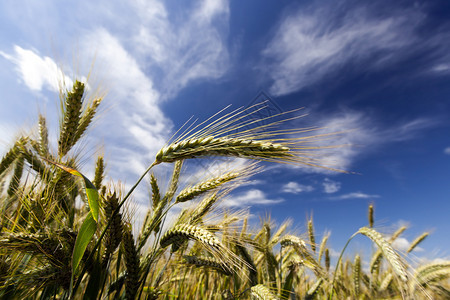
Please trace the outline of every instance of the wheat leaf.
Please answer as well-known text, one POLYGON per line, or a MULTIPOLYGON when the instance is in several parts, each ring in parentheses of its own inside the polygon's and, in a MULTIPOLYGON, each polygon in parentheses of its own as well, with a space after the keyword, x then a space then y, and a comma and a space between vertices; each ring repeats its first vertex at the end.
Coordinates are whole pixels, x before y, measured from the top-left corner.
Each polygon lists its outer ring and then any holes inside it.
POLYGON ((96 230, 97 224, 93 217, 90 211, 87 216, 83 222, 77 236, 72 256, 72 272, 73 274, 76 270, 85 252, 87 246, 91 240, 96 230))

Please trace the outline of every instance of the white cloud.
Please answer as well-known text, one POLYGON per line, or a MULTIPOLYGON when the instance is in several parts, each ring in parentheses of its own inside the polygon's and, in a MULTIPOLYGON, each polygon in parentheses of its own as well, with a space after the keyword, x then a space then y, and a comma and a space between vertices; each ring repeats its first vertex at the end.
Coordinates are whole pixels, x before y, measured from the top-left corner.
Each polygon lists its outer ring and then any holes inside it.
POLYGON ((336 181, 330 180, 329 178, 325 178, 323 183, 322 183, 324 190, 324 192, 329 194, 331 193, 335 193, 339 191, 341 187, 341 183, 336 181))
POLYGON ((444 149, 444 153, 448 155, 450 155, 450 147, 448 147, 444 149))
POLYGON ((372 194, 367 194, 360 192, 353 192, 351 193, 350 193, 334 197, 330 198, 333 199, 337 200, 354 199, 364 199, 377 198, 381 196, 372 194))
POLYGON ((246 192, 236 195, 231 195, 226 197, 221 204, 222 206, 229 207, 246 207, 254 205, 269 205, 279 203, 285 201, 281 198, 275 199, 271 199, 267 198, 264 192, 260 190, 256 189, 252 189, 246 192))
POLYGON ((0 52, 0 55, 12 62, 16 65, 16 69, 25 85, 30 89, 34 91, 41 91, 44 87, 54 92, 58 92, 61 86, 65 88, 71 87, 73 83, 72 79, 68 76, 64 74, 63 70, 56 64, 54 60, 47 56, 41 57, 36 51, 22 48, 22 47, 15 45, 14 48, 14 54, 12 55, 0 52))
POLYGON ((83 57, 94 57, 92 51, 96 51, 96 75, 102 79, 108 92, 104 105, 111 108, 108 112, 108 117, 104 117, 94 133, 100 134, 108 145, 108 149, 111 153, 110 165, 114 165, 109 169, 116 175, 123 174, 117 178, 123 177, 124 172, 139 175, 150 164, 157 151, 163 146, 170 135, 173 124, 164 114, 159 107, 160 101, 160 93, 154 88, 152 79, 145 74, 136 59, 127 51, 119 40, 105 29, 99 29, 85 36, 82 42, 85 50, 83 57))
POLYGON ((297 194, 303 192, 310 192, 314 190, 314 187, 309 185, 303 185, 296 182, 290 182, 282 186, 282 192, 289 193, 297 194))
POLYGON ((270 90, 275 95, 284 95, 300 90, 305 87, 316 83, 326 77, 332 75, 345 64, 352 63, 355 67, 364 69, 385 67, 394 61, 403 58, 407 49, 416 39, 413 32, 422 17, 420 13, 409 11, 393 12, 389 16, 373 13, 370 7, 365 8, 348 7, 344 15, 339 15, 343 10, 333 6, 314 5, 308 9, 304 7, 287 15, 281 22, 274 36, 262 53, 265 58, 266 70, 274 82, 270 90))

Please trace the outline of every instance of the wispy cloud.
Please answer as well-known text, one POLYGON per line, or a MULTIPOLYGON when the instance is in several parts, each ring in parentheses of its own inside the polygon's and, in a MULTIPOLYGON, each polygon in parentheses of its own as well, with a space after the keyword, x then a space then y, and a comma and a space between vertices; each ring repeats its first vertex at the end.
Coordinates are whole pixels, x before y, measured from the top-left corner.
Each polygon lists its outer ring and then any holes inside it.
POLYGON ((290 193, 297 194, 303 192, 310 192, 314 190, 314 187, 310 185, 306 185, 300 184, 296 182, 288 182, 288 183, 282 186, 282 192, 286 193, 290 193))
POLYGON ((444 153, 448 155, 450 155, 450 147, 448 147, 444 149, 444 153))
POLYGON ((333 197, 330 199, 337 200, 356 199, 368 199, 381 197, 379 195, 362 193, 363 192, 353 192, 351 193, 350 193, 334 197, 333 197))
POLYGON ((324 192, 329 194, 331 193, 335 193, 339 191, 341 187, 341 183, 336 181, 334 181, 328 178, 325 178, 323 183, 322 183, 324 190, 324 192))
MULTIPOLYGON (((325 148, 317 150, 318 156, 322 165, 342 170, 353 171, 352 166, 356 160, 381 149, 390 143, 407 141, 417 138, 429 129, 440 125, 443 120, 422 117, 414 119, 399 121, 395 124, 385 125, 377 119, 362 112, 351 110, 344 109, 332 115, 323 115, 317 114, 316 123, 320 129, 314 132, 317 135, 334 133, 317 142, 316 145, 325 148)), ((310 172, 329 174, 336 174, 336 172, 318 168, 307 168, 306 170, 310 172)))
POLYGON ((226 198, 221 204, 222 206, 229 207, 246 207, 254 205, 270 205, 278 203, 285 201, 281 198, 273 199, 267 198, 266 194, 262 191, 257 189, 252 189, 247 192, 235 195, 231 195, 226 198))
POLYGON ((184 10, 181 16, 172 19, 170 13, 165 7, 163 2, 155 1, 139 1, 135 3, 141 23, 132 39, 138 53, 150 68, 150 72, 156 74, 163 74, 157 82, 161 87, 162 97, 169 98, 192 81, 202 79, 217 79, 224 75, 229 67, 229 54, 225 42, 228 29, 229 7, 228 1, 222 0, 218 1, 207 0, 195 2, 191 10, 184 10))
POLYGON ((446 71, 448 66, 440 62, 439 54, 449 47, 441 32, 436 32, 435 36, 420 37, 417 32, 426 17, 419 9, 393 9, 388 13, 379 9, 376 4, 365 5, 355 5, 349 1, 336 5, 329 4, 325 5, 319 1, 315 1, 311 6, 289 11, 284 17, 277 28, 273 37, 262 52, 265 68, 273 81, 270 91, 275 95, 285 95, 302 89, 332 76, 340 76, 339 70, 346 65, 351 65, 352 69, 363 72, 391 67, 393 63, 399 62, 415 54, 424 52, 430 54, 428 68, 434 67, 435 71, 446 71))

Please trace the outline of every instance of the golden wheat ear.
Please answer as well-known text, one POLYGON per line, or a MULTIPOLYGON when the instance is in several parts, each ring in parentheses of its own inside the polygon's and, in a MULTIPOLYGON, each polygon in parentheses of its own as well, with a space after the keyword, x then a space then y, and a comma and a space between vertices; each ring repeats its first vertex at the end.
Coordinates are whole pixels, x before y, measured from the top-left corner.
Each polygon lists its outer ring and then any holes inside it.
POLYGON ((257 160, 317 167, 344 172, 325 165, 325 161, 321 159, 317 150, 340 147, 344 145, 321 146, 320 142, 341 132, 305 136, 306 133, 322 128, 284 129, 273 129, 288 121, 304 116, 299 114, 288 119, 287 114, 295 114, 298 110, 291 111, 273 116, 260 118, 254 115, 264 108, 264 104, 258 104, 249 108, 243 109, 238 109, 233 112, 222 115, 218 114, 204 122, 195 126, 191 125, 177 137, 172 140, 156 154, 154 164, 174 162, 178 160, 216 156, 240 157, 257 160), (284 117, 284 119, 276 121, 278 117, 284 117), (257 125, 269 121, 266 125, 257 125))

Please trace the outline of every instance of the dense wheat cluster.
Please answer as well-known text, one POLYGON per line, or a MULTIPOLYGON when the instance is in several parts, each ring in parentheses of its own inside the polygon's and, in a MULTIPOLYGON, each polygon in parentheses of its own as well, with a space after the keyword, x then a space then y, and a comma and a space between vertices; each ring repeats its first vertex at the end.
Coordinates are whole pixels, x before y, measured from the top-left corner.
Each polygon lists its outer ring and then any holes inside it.
MULTIPOLYGON (((253 163, 241 169, 231 170, 185 187, 180 186, 180 175, 190 169, 182 167, 185 160, 229 156, 261 161, 302 164, 309 166, 332 168, 321 164, 314 152, 318 147, 314 143, 327 136, 297 136, 314 129, 280 130, 275 127, 285 121, 275 121, 269 125, 257 126, 259 120, 244 118, 260 110, 263 104, 223 114, 198 125, 192 124, 186 128, 156 154, 155 160, 127 194, 121 191, 118 183, 104 183, 106 163, 100 155, 95 164, 95 177, 90 179, 82 174, 74 147, 86 132, 102 100, 86 98, 85 85, 76 80, 72 90, 64 93, 58 141, 55 149, 49 142, 46 118, 39 114, 37 131, 19 137, 2 157, 0 163, 0 299, 7 299, 299 299, 450 299, 450 261, 441 260, 419 266, 413 265, 406 255, 397 252, 391 244, 407 229, 403 227, 391 234, 381 234, 374 226, 374 207, 369 206, 368 227, 355 228, 355 234, 367 237, 373 244, 374 253, 362 253, 350 258, 343 248, 339 258, 331 261, 327 234, 317 240, 312 218, 307 221, 305 234, 291 232, 289 221, 278 226, 268 219, 262 221, 259 228, 249 229, 247 216, 238 216, 232 212, 222 212, 219 218, 209 218, 217 209, 219 201, 241 182, 261 169, 253 163), (124 210, 135 187, 149 174, 150 206, 141 229, 136 229, 124 210), (173 173, 168 183, 162 183, 150 170, 160 163, 173 164, 173 173), (168 225, 168 212, 180 202, 193 204, 184 210, 168 225)), ((428 236, 425 232, 413 242, 408 253, 428 236)))

